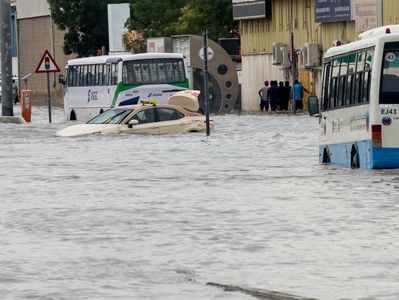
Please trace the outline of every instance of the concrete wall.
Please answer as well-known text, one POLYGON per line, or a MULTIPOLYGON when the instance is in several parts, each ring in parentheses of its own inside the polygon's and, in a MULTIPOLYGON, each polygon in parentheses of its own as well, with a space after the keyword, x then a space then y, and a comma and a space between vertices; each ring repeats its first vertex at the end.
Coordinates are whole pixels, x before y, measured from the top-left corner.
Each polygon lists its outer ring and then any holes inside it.
MULTIPOLYGON (((29 73, 33 74, 29 81, 29 89, 33 90, 33 98, 34 104, 46 104, 47 98, 47 80, 45 74, 34 74, 35 70, 45 50, 48 49, 55 59, 61 69, 63 70, 69 57, 64 55, 63 48, 64 33, 58 29, 53 23, 49 15, 40 17, 20 19, 18 21, 18 29, 19 79, 29 73)), ((52 93, 55 105, 63 106, 63 87, 58 82, 58 75, 50 74, 51 81, 52 93)), ((24 84, 20 82, 21 87, 24 88, 24 84)))
POLYGON ((30 18, 44 16, 49 16, 50 14, 49 4, 48 4, 47 0, 18 0, 16 1, 17 9, 18 19, 30 18))
POLYGON ((249 55, 243 56, 242 61, 242 110, 248 112, 252 112, 259 111, 259 99, 258 92, 263 86, 265 81, 277 80, 279 81, 284 80, 283 73, 278 67, 272 65, 272 55, 268 54, 261 55, 249 55))

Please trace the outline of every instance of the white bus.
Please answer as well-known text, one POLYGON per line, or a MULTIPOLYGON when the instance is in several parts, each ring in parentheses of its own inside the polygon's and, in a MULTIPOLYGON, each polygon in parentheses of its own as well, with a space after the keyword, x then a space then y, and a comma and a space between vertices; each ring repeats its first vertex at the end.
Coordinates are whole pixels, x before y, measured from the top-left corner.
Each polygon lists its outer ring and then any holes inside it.
POLYGON ((181 54, 158 53, 139 54, 104 56, 74 59, 69 61, 66 67, 67 71, 65 86, 64 107, 67 120, 77 120, 86 121, 100 113, 113 107, 137 104, 143 100, 149 100, 162 104, 166 103, 169 97, 177 92, 188 89, 189 85, 184 64, 184 58, 181 54))
POLYGON ((347 167, 373 169, 399 168, 399 26, 395 25, 374 29, 360 35, 360 40, 352 43, 336 47, 328 50, 324 58, 322 89, 320 101, 320 162, 326 164, 334 164, 347 167))

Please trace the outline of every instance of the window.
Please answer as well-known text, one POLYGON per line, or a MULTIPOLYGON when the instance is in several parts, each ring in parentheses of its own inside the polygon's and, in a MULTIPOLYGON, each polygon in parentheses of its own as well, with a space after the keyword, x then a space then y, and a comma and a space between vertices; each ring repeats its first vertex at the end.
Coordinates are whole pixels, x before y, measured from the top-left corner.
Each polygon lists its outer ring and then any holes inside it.
POLYGON ((364 51, 361 52, 357 54, 357 64, 355 76, 354 93, 354 98, 352 104, 354 105, 363 103, 362 102, 362 96, 363 90, 362 85, 363 87, 364 69, 365 57, 366 55, 364 51))
POLYGON ((346 100, 346 95, 347 87, 346 89, 347 83, 347 78, 349 62, 349 56, 345 56, 341 58, 341 62, 339 79, 339 83, 337 89, 338 89, 337 96, 337 107, 341 107, 345 106, 346 100))
POLYGON ((184 64, 183 60, 177 59, 150 59, 146 60, 136 60, 124 62, 123 69, 123 82, 126 84, 165 84, 177 82, 181 82, 186 81, 185 73, 184 64))
POLYGON ((380 104, 399 104, 399 43, 394 42, 392 43, 386 43, 385 46, 383 60, 383 65, 381 85, 381 91, 380 104))
POLYGON ((347 81, 346 85, 345 104, 343 105, 347 106, 351 105, 353 102, 354 95, 353 90, 354 92, 355 76, 357 56, 357 55, 358 54, 355 53, 348 55, 348 62, 347 81))
POLYGON ((118 124, 129 115, 129 114, 133 112, 132 110, 120 109, 111 109, 97 116, 93 119, 88 122, 88 124, 118 124))
POLYGON ((111 64, 111 72, 110 85, 117 85, 118 81, 118 64, 111 64))
MULTIPOLYGON (((332 58, 324 64, 322 91, 322 110, 330 110, 353 105, 362 105, 370 102, 370 91, 372 79, 372 69, 374 61, 374 56, 375 48, 374 47, 367 49, 363 49, 341 56, 332 58)), ((399 42, 398 44, 398 56, 399 54, 399 42)), ((398 88, 398 97, 399 95, 399 86, 398 88)))
POLYGON ((333 60, 332 75, 329 91, 330 89, 329 98, 329 109, 333 109, 337 107, 337 102, 338 98, 337 95, 339 82, 340 66, 341 61, 340 57, 333 60))
POLYGON ((327 64, 326 62, 324 66, 323 79, 322 98, 322 108, 324 111, 328 109, 329 105, 329 90, 330 84, 331 68, 331 64, 329 61, 327 64))
POLYGON ((68 68, 67 81, 67 85, 70 86, 77 86, 78 78, 78 68, 75 66, 69 66, 68 68))
MULTIPOLYGON (((68 86, 71 87, 97 86, 102 86, 109 85, 109 74, 111 65, 97 64, 89 65, 68 66, 68 73, 67 77, 68 81, 68 86)), ((117 83, 117 71, 118 67, 115 63, 113 69, 116 75, 113 79, 114 85, 118 84, 117 83)))
POLYGON ((147 108, 145 109, 140 111, 132 118, 139 121, 139 124, 143 124, 156 122, 155 111, 155 109, 153 108, 147 108))
POLYGON ((362 104, 366 104, 370 102, 370 96, 371 82, 372 78, 371 77, 372 73, 372 69, 374 61, 374 48, 367 50, 366 55, 364 73, 363 80, 364 78, 363 87, 363 94, 362 92, 363 97, 362 104))
POLYGON ((159 108, 157 109, 158 117, 160 122, 178 120, 184 118, 185 116, 184 114, 174 109, 168 108, 159 108))

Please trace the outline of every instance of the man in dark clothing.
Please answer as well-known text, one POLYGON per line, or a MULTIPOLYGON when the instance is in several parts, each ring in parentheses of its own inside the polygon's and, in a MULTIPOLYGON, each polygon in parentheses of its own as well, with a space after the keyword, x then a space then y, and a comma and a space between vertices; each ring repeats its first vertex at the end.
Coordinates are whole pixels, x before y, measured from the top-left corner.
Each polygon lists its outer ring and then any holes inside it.
POLYGON ((279 91, 278 108, 280 110, 284 110, 285 100, 285 91, 284 82, 280 81, 279 83, 278 90, 279 91))
POLYGON ((265 81, 264 86, 262 89, 260 89, 258 93, 260 98, 260 108, 262 112, 264 111, 268 112, 269 108, 269 97, 270 93, 269 82, 267 81, 265 81))
POLYGON ((283 102, 284 103, 283 106, 282 110, 287 111, 288 111, 289 103, 291 96, 291 88, 289 82, 290 81, 285 81, 284 89, 283 102))
POLYGON ((271 109, 274 113, 276 111, 279 105, 279 97, 280 99, 278 83, 277 81, 272 81, 270 91, 270 95, 271 109))

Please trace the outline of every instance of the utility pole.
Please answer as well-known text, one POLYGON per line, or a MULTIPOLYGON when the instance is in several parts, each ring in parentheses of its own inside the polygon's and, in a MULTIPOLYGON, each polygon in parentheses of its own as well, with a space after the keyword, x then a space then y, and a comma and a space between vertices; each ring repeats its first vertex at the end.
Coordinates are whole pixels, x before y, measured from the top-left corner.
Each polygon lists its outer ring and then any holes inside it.
POLYGON ((294 18, 293 14, 294 6, 294 0, 290 0, 290 31, 289 42, 291 54, 291 73, 292 87, 297 77, 297 59, 295 47, 294 25, 294 18))
POLYGON ((11 41, 11 9, 10 0, 0 0, 0 16, 1 32, 0 36, 1 50, 1 67, 2 101, 2 116, 13 116, 12 77, 12 64, 11 41))
POLYGON ((203 35, 204 53, 203 51, 204 69, 204 96, 205 104, 206 124, 206 134, 209 138, 210 134, 210 108, 208 92, 208 85, 209 87, 208 79, 209 81, 208 74, 208 31, 209 30, 205 29, 203 35))

